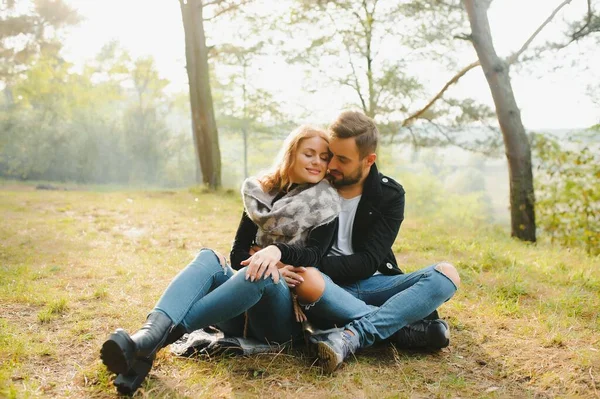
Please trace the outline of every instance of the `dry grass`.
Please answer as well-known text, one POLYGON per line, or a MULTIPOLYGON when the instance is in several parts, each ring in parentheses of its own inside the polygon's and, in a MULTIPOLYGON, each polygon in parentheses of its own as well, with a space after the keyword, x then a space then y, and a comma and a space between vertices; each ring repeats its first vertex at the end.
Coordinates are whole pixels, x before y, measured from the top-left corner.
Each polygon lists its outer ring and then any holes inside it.
MULTIPOLYGON (((464 283, 458 294, 440 310, 452 327, 451 346, 435 354, 403 352, 384 346, 362 351, 333 376, 323 376, 300 351, 291 350, 275 355, 219 359, 184 359, 162 352, 148 380, 135 396, 142 397, 366 397, 600 397, 600 261, 578 251, 528 245, 507 238, 506 232, 490 226, 464 227, 411 219, 406 221, 395 250, 408 271, 445 258, 458 264, 464 283)), ((237 193, 206 193, 201 191, 145 192, 37 191, 26 185, 3 186, 0 191, 0 397, 115 397, 110 375, 102 367, 98 354, 101 343, 116 326, 134 331, 174 275, 191 259, 198 248, 205 246, 227 253, 242 209, 237 193)))

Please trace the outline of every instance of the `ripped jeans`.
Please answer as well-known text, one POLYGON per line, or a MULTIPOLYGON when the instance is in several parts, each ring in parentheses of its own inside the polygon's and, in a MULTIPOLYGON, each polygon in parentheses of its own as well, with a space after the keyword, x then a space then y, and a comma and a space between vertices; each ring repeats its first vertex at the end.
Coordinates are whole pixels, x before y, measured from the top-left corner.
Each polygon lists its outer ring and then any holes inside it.
POLYGON ((181 324, 188 333, 214 324, 226 334, 234 336, 242 336, 244 331, 244 312, 248 311, 248 336, 263 341, 283 343, 303 339, 301 325, 295 321, 291 293, 282 277, 276 285, 271 277, 254 281, 245 280, 245 267, 236 273, 231 267, 221 265, 217 256, 212 250, 202 249, 191 263, 186 266, 171 282, 159 300, 154 309, 168 315, 175 325, 181 324))
POLYGON ((411 273, 391 276, 376 275, 349 285, 337 285, 327 275, 322 274, 325 280, 325 289, 321 298, 314 303, 305 306, 305 313, 310 321, 319 328, 324 329, 335 327, 344 327, 354 332, 358 336, 361 347, 368 347, 379 341, 389 337, 406 325, 425 318, 455 294, 457 288, 453 282, 433 265, 411 273), (379 305, 368 305, 366 302, 379 305))

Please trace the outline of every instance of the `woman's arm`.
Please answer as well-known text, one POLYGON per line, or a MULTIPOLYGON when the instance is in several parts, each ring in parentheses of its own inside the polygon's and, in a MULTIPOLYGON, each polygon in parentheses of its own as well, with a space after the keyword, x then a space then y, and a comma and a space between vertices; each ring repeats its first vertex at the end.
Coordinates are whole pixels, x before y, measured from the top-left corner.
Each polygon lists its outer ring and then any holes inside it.
POLYGON ((258 229, 256 225, 248 216, 245 211, 244 211, 234 239, 230 255, 231 267, 236 270, 238 270, 244 266, 239 263, 251 257, 249 251, 255 240, 258 229))

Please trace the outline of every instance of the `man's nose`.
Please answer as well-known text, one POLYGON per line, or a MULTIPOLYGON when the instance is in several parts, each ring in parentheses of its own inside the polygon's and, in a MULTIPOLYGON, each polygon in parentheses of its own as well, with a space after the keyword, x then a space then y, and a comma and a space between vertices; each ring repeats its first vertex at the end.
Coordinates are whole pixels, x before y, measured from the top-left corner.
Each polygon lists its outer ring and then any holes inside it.
POLYGON ((334 162, 334 158, 331 158, 328 165, 328 169, 333 170, 331 169, 336 169, 337 165, 335 161, 334 162))

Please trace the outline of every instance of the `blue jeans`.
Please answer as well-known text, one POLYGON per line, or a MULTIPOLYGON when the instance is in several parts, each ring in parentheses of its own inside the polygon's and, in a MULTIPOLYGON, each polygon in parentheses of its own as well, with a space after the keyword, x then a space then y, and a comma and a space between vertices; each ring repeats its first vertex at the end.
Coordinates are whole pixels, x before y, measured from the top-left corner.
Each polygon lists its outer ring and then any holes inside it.
POLYGON ((245 268, 235 273, 230 266, 221 266, 218 258, 212 250, 203 249, 171 282, 159 300, 154 309, 168 315, 175 325, 181 324, 189 332, 212 325, 215 325, 228 335, 242 336, 244 328, 244 312, 248 311, 248 336, 261 340, 282 343, 302 338, 301 325, 295 319, 290 291, 283 278, 276 285, 271 277, 254 281, 245 280, 245 268))
POLYGON ((307 305, 305 312, 308 318, 319 328, 344 327, 352 331, 358 336, 361 347, 368 347, 378 341, 386 339, 405 326, 426 317, 454 295, 457 286, 451 280, 432 265, 416 272, 392 276, 378 275, 344 286, 337 285, 325 274, 325 290, 321 298, 313 304, 307 305), (380 305, 375 306, 364 302, 380 305))

